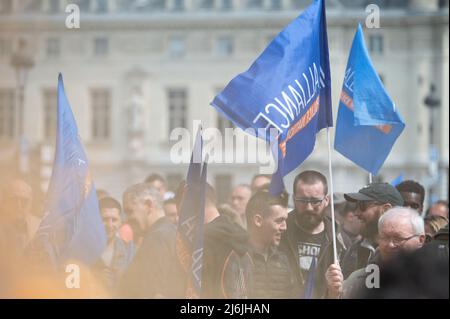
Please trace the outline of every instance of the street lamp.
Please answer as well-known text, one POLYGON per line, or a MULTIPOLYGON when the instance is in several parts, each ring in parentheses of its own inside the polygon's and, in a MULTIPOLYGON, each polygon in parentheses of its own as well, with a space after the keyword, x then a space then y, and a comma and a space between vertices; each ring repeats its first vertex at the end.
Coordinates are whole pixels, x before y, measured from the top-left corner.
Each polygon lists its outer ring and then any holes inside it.
POLYGON ((16 52, 12 55, 11 61, 11 65, 15 71, 16 75, 16 79, 17 83, 16 91, 18 110, 17 115, 17 137, 21 138, 23 134, 23 122, 24 97, 27 78, 29 70, 34 66, 34 62, 32 57, 27 51, 27 45, 26 40, 20 39, 18 44, 18 48, 16 52))
POLYGON ((441 103, 434 84, 431 84, 429 93, 428 93, 423 102, 430 112, 429 123, 429 162, 430 168, 431 182, 429 186, 429 202, 430 206, 436 199, 433 187, 438 182, 439 176, 439 154, 435 139, 435 124, 438 120, 436 115, 441 103))
POLYGON ((26 40, 20 39, 18 43, 18 49, 12 56, 11 61, 11 65, 16 74, 16 97, 17 105, 16 116, 15 135, 19 142, 19 168, 22 173, 27 173, 29 169, 29 149, 28 142, 23 135, 24 131, 23 129, 24 115, 24 107, 25 89, 29 70, 35 65, 32 56, 27 51, 26 40))

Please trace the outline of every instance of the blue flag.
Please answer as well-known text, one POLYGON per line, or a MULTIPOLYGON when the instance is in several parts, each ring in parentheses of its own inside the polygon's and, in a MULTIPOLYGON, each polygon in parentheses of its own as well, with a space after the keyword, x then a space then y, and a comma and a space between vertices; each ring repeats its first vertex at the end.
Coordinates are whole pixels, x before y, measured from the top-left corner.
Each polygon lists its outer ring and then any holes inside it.
POLYGON ((385 90, 383 84, 373 66, 364 42, 363 31, 359 25, 353 41, 346 69, 343 87, 341 93, 336 127, 335 142, 334 148, 344 156, 370 173, 376 175, 386 159, 398 137, 404 129, 405 125, 395 105, 385 90))
POLYGON ((307 279, 306 280, 304 294, 303 298, 306 299, 311 299, 313 298, 315 282, 316 272, 316 257, 313 256, 312 259, 310 267, 308 271, 307 279))
POLYGON ((52 174, 47 195, 46 214, 41 223, 35 238, 40 246, 44 248, 56 267, 62 266, 64 262, 71 260, 78 261, 90 266, 97 261, 106 246, 106 234, 99 210, 98 202, 94 185, 89 170, 87 158, 80 141, 77 126, 68 101, 65 94, 62 75, 60 74, 58 80, 57 127, 56 148, 52 174))
POLYGON ((391 181, 390 184, 395 187, 396 186, 403 182, 404 177, 402 172, 401 174, 391 181))
POLYGON ((314 149, 316 133, 323 128, 332 126, 331 87, 325 5, 323 0, 316 0, 298 17, 287 26, 269 45, 250 67, 247 71, 235 77, 213 101, 211 105, 238 127, 270 142, 273 154, 278 165, 277 172, 273 175, 270 189, 273 194, 280 194, 284 188, 283 177, 299 166, 314 149))
POLYGON ((186 185, 180 209, 176 245, 177 255, 183 269, 187 276, 187 281, 186 298, 192 299, 201 297, 201 281, 203 258, 203 230, 205 203, 206 182, 207 172, 207 163, 204 163, 202 169, 202 149, 203 143, 201 133, 201 128, 198 129, 196 139, 187 175, 186 185))

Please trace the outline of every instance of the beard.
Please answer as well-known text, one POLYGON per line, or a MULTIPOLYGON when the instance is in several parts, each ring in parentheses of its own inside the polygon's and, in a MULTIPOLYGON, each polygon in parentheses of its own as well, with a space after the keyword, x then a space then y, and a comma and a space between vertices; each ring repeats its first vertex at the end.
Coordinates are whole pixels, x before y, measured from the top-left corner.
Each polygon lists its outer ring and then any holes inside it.
POLYGON ((304 211, 300 213, 297 213, 297 220, 300 226, 306 229, 307 230, 312 230, 318 226, 319 226, 322 221, 323 221, 325 214, 325 210, 324 210, 318 214, 317 212, 308 211, 304 211))
POLYGON ((369 221, 361 223, 361 235, 365 238, 371 238, 375 237, 378 233, 378 219, 375 218, 369 221))

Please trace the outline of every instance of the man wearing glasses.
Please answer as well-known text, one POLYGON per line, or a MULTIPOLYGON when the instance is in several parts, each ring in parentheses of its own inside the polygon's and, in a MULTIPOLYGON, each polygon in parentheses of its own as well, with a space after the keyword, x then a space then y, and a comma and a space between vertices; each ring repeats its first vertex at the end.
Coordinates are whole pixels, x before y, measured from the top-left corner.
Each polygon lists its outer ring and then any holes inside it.
MULTIPOLYGON (((425 240, 424 221, 416 211, 409 208, 400 207, 396 207, 391 209, 378 219, 378 241, 379 245, 376 254, 370 263, 378 266, 381 272, 383 271, 382 267, 385 263, 390 261, 401 253, 410 253, 424 246, 425 240)), ((355 271, 344 281, 340 266, 335 263, 328 268, 326 275, 329 298, 364 298, 371 287, 367 286, 367 278, 372 272, 373 267, 369 268, 364 267, 355 271)))
POLYGON ((359 190, 358 193, 353 193, 343 194, 347 201, 356 203, 357 208, 355 213, 361 222, 361 234, 363 238, 351 246, 345 254, 341 264, 345 279, 355 270, 365 267, 374 255, 376 249, 378 245, 378 222, 380 217, 388 210, 395 206, 403 206, 404 201, 401 195, 396 188, 387 183, 372 183, 359 190))
MULTIPOLYGON (((287 230, 282 236, 280 247, 289 257, 292 267, 295 271, 302 294, 298 297, 309 298, 319 298, 325 296, 326 291, 325 272, 329 265, 333 263, 333 252, 332 229, 331 219, 326 216, 326 208, 329 203, 328 190, 326 176, 316 171, 311 170, 303 172, 296 176, 293 187, 295 209, 289 213, 287 221, 287 230)), ((337 244, 338 254, 342 252, 345 248, 341 235, 337 231, 337 244)))

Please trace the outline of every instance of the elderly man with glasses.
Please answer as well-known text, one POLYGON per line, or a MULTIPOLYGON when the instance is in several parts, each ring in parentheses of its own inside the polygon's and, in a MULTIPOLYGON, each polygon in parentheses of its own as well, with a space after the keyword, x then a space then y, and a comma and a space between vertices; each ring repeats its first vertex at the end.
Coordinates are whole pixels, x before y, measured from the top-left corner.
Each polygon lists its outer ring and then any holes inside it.
POLYGON ((409 208, 400 207, 396 207, 389 210, 380 217, 378 223, 378 242, 379 244, 371 264, 376 265, 376 267, 370 267, 367 266, 355 271, 344 281, 340 266, 336 264, 331 265, 327 271, 326 275, 328 290, 328 297, 333 298, 360 298, 366 295, 367 289, 374 288, 367 285, 372 281, 367 277, 370 275, 375 275, 375 268, 379 271, 383 271, 383 265, 390 261, 401 253, 410 253, 422 247, 425 242, 425 238, 424 221, 416 211, 409 208))
MULTIPOLYGON (((326 216, 326 208, 329 203, 329 199, 327 181, 324 175, 316 171, 310 170, 301 173, 294 179, 293 193, 293 197, 295 208, 288 216, 287 223, 287 231, 283 233, 280 245, 280 249, 284 251, 288 257, 292 267, 295 271, 298 282, 300 293, 300 298, 320 298, 325 296, 326 290, 325 273, 327 269, 333 262, 333 247, 332 226, 331 219, 326 216)), ((338 229, 337 234, 337 248, 339 256, 346 249, 340 233, 338 229)))
POLYGON ((341 264, 344 277, 345 279, 355 270, 365 267, 371 260, 379 243, 378 236, 378 222, 380 217, 388 210, 395 206, 403 206, 404 201, 401 195, 397 189, 388 183, 372 183, 360 189, 357 193, 353 193, 343 194, 347 201, 356 203, 357 207, 355 213, 361 222, 361 231, 362 239, 352 245, 345 254, 341 264))

